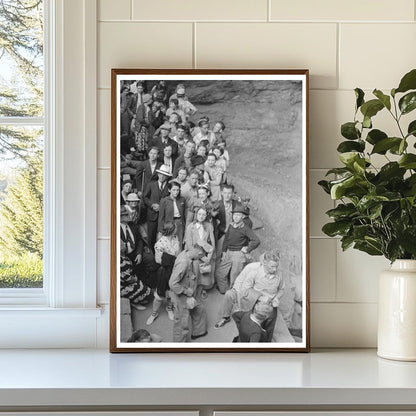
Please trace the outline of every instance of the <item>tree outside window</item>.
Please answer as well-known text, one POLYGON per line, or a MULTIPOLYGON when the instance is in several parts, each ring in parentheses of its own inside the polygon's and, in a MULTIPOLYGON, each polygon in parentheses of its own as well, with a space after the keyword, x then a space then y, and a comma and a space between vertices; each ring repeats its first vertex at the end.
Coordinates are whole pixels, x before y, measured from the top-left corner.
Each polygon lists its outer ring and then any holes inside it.
POLYGON ((39 0, 0 0, 0 289, 9 288, 36 288, 43 286, 43 157, 44 105, 43 2, 39 0))

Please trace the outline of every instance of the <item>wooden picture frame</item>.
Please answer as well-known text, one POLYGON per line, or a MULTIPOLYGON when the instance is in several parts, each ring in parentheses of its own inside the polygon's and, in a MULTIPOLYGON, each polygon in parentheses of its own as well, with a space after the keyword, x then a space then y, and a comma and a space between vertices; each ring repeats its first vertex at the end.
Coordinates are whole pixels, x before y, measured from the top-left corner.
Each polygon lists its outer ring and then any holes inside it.
POLYGON ((113 69, 111 86, 112 148, 110 352, 308 352, 310 348, 308 157, 308 70, 197 70, 113 69))

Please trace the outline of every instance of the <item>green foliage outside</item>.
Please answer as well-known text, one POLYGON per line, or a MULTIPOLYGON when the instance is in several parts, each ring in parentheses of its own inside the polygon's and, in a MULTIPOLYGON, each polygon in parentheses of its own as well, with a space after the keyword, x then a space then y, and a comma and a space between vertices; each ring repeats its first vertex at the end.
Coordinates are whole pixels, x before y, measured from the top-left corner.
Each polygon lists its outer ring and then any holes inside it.
POLYGON ((43 267, 42 260, 35 254, 26 253, 20 256, 0 256, 0 288, 41 288, 43 285, 43 267))
MULTIPOLYGON (((8 164, 15 167, 14 182, 7 182, 7 186, 0 196, 0 288, 9 287, 42 287, 43 229, 43 135, 40 129, 0 125, 0 167, 8 164)), ((0 65, 5 69, 0 71, 0 117, 38 117, 43 115, 43 13, 41 0, 0 0, 0 65)))
POLYGON ((377 89, 373 91, 374 98, 366 101, 364 92, 360 88, 355 89, 356 99, 354 120, 343 124, 341 128, 341 134, 346 140, 340 143, 337 149, 342 166, 329 170, 326 175, 336 175, 335 180, 323 180, 318 183, 338 203, 336 207, 326 212, 333 221, 325 225, 322 229, 325 234, 332 237, 340 236, 343 251, 351 247, 373 255, 382 255, 392 262, 398 259, 416 259, 416 155, 415 150, 416 120, 409 120, 409 116, 416 108, 416 68, 402 78, 397 88, 393 88, 388 95, 377 89), (395 131, 385 132, 373 127, 373 117, 382 111, 388 112, 394 121, 395 131), (385 160, 384 165, 375 162, 381 158, 385 160))

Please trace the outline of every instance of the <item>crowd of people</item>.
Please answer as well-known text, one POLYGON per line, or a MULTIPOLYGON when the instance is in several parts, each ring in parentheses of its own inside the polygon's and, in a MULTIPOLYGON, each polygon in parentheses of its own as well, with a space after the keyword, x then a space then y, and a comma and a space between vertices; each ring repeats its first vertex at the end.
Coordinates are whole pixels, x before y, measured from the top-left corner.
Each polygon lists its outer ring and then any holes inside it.
MULTIPOLYGON (((189 342, 206 336, 208 332, 205 303, 214 289, 223 294, 223 304, 218 306, 218 320, 212 328, 217 330, 233 320, 240 334, 229 342, 277 342, 274 331, 280 300, 285 290, 283 277, 279 269, 279 253, 266 250, 255 263, 250 253, 260 245, 260 241, 253 229, 248 199, 238 196, 227 174, 230 161, 225 135, 226 126, 221 119, 212 123, 208 117, 197 117, 198 110, 187 95, 184 84, 176 84, 174 90, 169 91, 167 82, 122 81, 120 88, 120 257, 120 288, 122 297, 128 298, 132 307, 148 314, 146 324, 150 327, 159 316, 161 307, 165 305, 168 316, 172 323, 172 342, 189 342)), ((130 342, 148 342, 149 337, 132 337, 130 342)))

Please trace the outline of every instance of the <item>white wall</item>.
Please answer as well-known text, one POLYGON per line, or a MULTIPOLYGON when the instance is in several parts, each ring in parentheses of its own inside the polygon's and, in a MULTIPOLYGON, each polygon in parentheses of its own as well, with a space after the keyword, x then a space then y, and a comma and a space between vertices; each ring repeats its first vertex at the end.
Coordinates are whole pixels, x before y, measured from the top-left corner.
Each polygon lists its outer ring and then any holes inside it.
MULTIPOLYGON (((378 272, 389 265, 387 261, 352 251, 342 253, 337 240, 326 238, 320 230, 326 220, 324 212, 334 205, 315 183, 324 177, 325 170, 337 164, 337 147, 340 123, 352 120, 354 113, 354 87, 362 87, 369 95, 374 88, 390 90, 409 69, 416 67, 416 49, 415 0, 409 0, 193 0, 98 0, 98 23, 98 275, 98 298, 100 304, 108 304, 109 297, 110 227, 110 73, 111 67, 126 68, 310 68, 310 173, 311 223, 311 334, 313 347, 371 347, 376 345, 377 281, 378 272)), ((382 126, 388 125, 389 120, 381 118, 382 126)))

